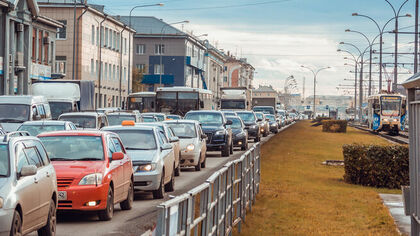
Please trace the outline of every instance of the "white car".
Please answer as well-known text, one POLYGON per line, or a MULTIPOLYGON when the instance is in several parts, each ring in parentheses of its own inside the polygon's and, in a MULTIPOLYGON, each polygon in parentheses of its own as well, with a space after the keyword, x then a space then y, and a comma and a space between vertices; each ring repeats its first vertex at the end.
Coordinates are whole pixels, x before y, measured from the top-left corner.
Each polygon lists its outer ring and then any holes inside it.
POLYGON ((199 171, 206 166, 206 153, 207 149, 206 145, 207 137, 203 132, 200 125, 199 121, 187 120, 173 120, 164 122, 169 125, 167 126, 171 127, 176 136, 179 138, 180 142, 181 157, 180 160, 181 167, 195 167, 195 171, 199 171))

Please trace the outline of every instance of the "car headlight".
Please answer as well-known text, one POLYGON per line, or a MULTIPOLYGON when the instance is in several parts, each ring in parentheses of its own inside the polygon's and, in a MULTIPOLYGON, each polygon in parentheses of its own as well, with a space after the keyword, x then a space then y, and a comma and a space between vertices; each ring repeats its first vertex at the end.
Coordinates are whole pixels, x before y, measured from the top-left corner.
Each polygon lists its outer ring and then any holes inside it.
POLYGON ((387 122, 390 121, 386 118, 382 120, 385 122, 387 122))
POLYGON ((189 151, 193 151, 195 148, 194 144, 189 144, 188 146, 187 144, 186 150, 189 151))
POLYGON ((156 164, 152 163, 148 164, 146 164, 138 166, 136 170, 136 172, 147 172, 154 171, 156 168, 156 164))
POLYGON ((255 125, 250 126, 251 129, 255 129, 259 126, 255 125))
POLYGON ((97 185, 102 183, 102 181, 103 177, 101 173, 92 173, 94 174, 89 174, 85 176, 80 180, 79 185, 97 185))
POLYGON ((272 124, 270 125, 274 127, 278 125, 276 123, 272 123, 274 124, 272 124))
POLYGON ((0 197, 0 210, 3 206, 3 202, 4 202, 3 198, 0 197))
POLYGON ((225 130, 220 130, 216 132, 215 135, 224 135, 225 134, 225 130))

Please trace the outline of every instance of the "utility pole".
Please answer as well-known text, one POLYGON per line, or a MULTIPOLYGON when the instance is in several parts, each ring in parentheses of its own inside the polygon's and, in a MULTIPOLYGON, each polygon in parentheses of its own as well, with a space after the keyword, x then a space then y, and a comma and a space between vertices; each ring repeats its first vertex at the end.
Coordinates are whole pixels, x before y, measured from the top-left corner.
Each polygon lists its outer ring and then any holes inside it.
POLYGON ((414 73, 415 75, 418 71, 418 35, 418 25, 419 7, 419 0, 416 0, 415 7, 415 38, 414 43, 415 41, 414 54, 414 73))

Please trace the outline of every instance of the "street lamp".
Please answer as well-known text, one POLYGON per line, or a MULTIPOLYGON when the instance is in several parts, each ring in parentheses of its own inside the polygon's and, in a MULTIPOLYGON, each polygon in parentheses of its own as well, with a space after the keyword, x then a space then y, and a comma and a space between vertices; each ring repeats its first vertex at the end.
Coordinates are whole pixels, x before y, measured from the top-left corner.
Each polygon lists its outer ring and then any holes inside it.
POLYGON ((160 56, 160 61, 159 78, 159 85, 163 84, 162 83, 162 72, 163 74, 162 65, 162 56, 163 52, 162 48, 163 42, 163 32, 166 27, 169 26, 177 24, 189 23, 188 19, 183 21, 181 21, 168 24, 164 24, 161 30, 161 43, 158 47, 160 48, 158 48, 160 56))
POLYGON ((313 73, 314 79, 314 96, 313 113, 313 117, 315 120, 316 114, 316 78, 319 72, 323 70, 329 69, 332 67, 328 66, 328 67, 321 68, 317 70, 316 71, 309 67, 307 67, 303 65, 301 65, 301 67, 309 70, 313 73))
MULTIPOLYGON (((350 55, 353 59, 345 57, 345 59, 349 59, 354 61, 355 63, 354 65, 355 69, 354 73, 355 79, 354 77, 355 82, 354 95, 354 107, 356 112, 357 106, 357 79, 358 61, 354 55, 350 52, 346 50, 339 49, 336 51, 340 52, 344 52, 350 55)), ((344 42, 340 42, 340 44, 345 44, 344 42)), ((357 49, 358 51, 358 48, 357 49)))

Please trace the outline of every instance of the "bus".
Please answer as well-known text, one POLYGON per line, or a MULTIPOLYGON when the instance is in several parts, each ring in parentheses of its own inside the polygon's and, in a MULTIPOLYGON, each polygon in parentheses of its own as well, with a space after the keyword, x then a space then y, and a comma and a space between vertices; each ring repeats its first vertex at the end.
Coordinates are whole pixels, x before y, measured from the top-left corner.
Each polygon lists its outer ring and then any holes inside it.
POLYGON ((129 94, 128 99, 127 110, 137 110, 141 112, 141 113, 150 112, 155 112, 156 97, 156 93, 154 92, 139 92, 135 93, 129 94))
POLYGON ((185 87, 161 87, 157 88, 156 95, 156 112, 159 112, 169 114, 174 114, 184 116, 188 111, 195 110, 212 110, 217 109, 213 101, 213 95, 211 91, 205 89, 185 87))
POLYGON ((376 94, 378 95, 373 95, 368 98, 368 124, 370 129, 377 132, 382 131, 386 131, 391 134, 398 135, 399 131, 403 131, 405 128, 406 116, 407 112, 406 107, 406 103, 407 101, 405 95, 395 94, 376 94))

